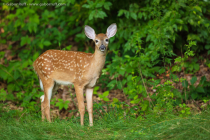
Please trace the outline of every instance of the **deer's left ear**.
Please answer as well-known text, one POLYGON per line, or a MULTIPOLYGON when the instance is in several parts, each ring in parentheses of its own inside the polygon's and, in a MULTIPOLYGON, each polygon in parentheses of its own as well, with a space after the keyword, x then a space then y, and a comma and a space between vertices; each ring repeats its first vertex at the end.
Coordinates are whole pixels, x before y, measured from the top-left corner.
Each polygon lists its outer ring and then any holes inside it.
POLYGON ((109 38, 113 37, 116 33, 117 31, 117 27, 116 23, 114 23, 110 25, 107 29, 107 30, 106 34, 108 38, 109 38))

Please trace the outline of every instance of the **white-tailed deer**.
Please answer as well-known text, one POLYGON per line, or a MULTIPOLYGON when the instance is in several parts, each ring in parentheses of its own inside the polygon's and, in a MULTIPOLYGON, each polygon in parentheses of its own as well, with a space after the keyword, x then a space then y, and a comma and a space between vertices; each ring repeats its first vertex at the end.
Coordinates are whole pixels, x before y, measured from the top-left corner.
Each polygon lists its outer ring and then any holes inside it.
POLYGON ((87 108, 89 115, 89 122, 91 127, 93 124, 93 99, 92 101, 93 93, 93 87, 95 86, 96 82, 100 75, 105 63, 107 48, 109 43, 109 39, 115 35, 117 31, 117 27, 115 23, 110 25, 107 29, 106 34, 101 33, 96 35, 94 30, 89 26, 85 26, 84 30, 87 37, 95 42, 95 50, 94 54, 81 52, 69 51, 53 50, 49 50, 45 52, 37 58, 33 64, 35 70, 39 77, 40 86, 44 91, 44 95, 40 97, 41 101, 42 119, 48 118, 46 119, 51 122, 50 113, 50 101, 52 97, 55 93, 59 85, 68 85, 73 84, 75 88, 77 100, 78 100, 78 109, 79 107, 81 125, 85 124, 84 123, 84 119, 85 109, 83 93, 83 89, 87 90, 86 91, 87 108))

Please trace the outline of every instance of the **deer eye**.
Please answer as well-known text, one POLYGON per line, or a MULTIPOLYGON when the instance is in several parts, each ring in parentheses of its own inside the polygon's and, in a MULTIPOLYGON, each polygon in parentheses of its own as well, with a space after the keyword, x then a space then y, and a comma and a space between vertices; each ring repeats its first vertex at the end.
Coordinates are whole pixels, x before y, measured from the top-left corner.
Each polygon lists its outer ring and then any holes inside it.
POLYGON ((104 40, 107 42, 110 40, 106 39, 104 40))
POLYGON ((96 43, 98 43, 98 40, 95 40, 96 43))

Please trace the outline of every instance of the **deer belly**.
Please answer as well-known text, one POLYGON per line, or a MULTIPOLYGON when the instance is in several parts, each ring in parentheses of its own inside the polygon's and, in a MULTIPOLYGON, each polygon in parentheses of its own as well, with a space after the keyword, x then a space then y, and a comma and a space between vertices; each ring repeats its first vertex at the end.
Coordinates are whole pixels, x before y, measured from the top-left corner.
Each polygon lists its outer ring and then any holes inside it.
POLYGON ((71 85, 74 84, 68 81, 55 80, 55 82, 61 85, 71 85))

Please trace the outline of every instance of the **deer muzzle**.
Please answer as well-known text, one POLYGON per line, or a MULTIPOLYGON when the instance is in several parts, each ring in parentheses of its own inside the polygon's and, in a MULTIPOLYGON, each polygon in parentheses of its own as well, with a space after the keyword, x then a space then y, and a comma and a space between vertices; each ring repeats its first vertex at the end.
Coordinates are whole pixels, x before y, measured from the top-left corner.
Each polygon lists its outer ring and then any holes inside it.
POLYGON ((103 45, 102 45, 99 47, 100 51, 104 52, 106 49, 107 48, 103 45))

